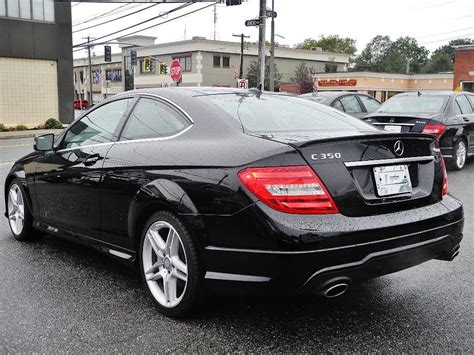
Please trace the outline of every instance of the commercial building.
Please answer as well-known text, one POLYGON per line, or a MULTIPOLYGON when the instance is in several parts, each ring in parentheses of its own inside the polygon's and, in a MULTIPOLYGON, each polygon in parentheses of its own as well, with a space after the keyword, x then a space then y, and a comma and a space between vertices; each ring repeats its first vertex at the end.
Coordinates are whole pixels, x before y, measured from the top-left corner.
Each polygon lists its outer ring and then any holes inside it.
MULTIPOLYGON (((92 77, 94 102, 100 100, 105 96, 124 90, 125 70, 131 49, 136 50, 139 64, 134 68, 134 88, 158 87, 162 85, 174 85, 169 75, 160 75, 158 63, 162 62, 168 65, 176 58, 180 61, 183 74, 181 86, 213 86, 236 87, 236 79, 239 75, 241 46, 240 42, 233 42, 208 40, 202 37, 194 37, 193 39, 168 43, 154 44, 156 38, 144 36, 134 36, 120 39, 121 43, 131 43, 137 46, 122 45, 122 53, 113 55, 112 62, 106 64, 100 48, 100 55, 93 57, 92 77), (155 64, 151 68, 145 65, 146 58, 150 58, 155 64)), ((296 67, 304 61, 308 67, 312 67, 316 71, 324 71, 326 64, 331 64, 341 71, 345 71, 349 62, 349 55, 337 53, 324 52, 320 50, 303 50, 284 47, 280 46, 275 49, 275 62, 279 72, 282 76, 281 81, 289 81, 295 74, 296 67)), ((88 75, 87 61, 84 57, 74 61, 76 96, 86 97, 88 75)), ((247 72, 251 62, 258 60, 258 48, 256 44, 246 44, 244 49, 243 66, 244 79, 247 77, 247 72)))
POLYGON ((453 89, 465 91, 474 92, 474 44, 472 45, 468 45, 460 46, 456 47, 455 56, 455 63, 454 76, 453 89))
MULTIPOLYGON (((407 91, 432 90, 452 90, 454 73, 424 74, 414 74, 410 75, 368 72, 339 72, 337 73, 322 73, 314 75, 314 88, 320 91, 351 91, 369 94, 383 102, 398 93, 407 91)), ((282 85, 281 90, 295 93, 299 90, 299 86, 295 83, 291 84, 282 85)))
POLYGON ((43 123, 49 118, 56 118, 67 124, 73 119, 71 74, 73 66, 72 57, 71 14, 70 3, 51 0, 0 0, 0 122, 8 126, 23 124, 29 127, 33 127, 43 123))

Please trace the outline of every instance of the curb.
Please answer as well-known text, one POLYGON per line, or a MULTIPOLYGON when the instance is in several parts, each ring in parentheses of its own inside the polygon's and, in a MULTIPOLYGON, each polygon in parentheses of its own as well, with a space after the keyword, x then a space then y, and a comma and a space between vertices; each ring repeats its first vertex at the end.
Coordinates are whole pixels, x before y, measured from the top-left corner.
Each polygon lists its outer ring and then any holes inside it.
POLYGON ((4 132, 0 132, 0 140, 5 139, 18 139, 29 138, 33 138, 37 136, 45 134, 50 133, 56 134, 62 131, 62 129, 57 129, 59 130, 38 130, 24 131, 4 132))

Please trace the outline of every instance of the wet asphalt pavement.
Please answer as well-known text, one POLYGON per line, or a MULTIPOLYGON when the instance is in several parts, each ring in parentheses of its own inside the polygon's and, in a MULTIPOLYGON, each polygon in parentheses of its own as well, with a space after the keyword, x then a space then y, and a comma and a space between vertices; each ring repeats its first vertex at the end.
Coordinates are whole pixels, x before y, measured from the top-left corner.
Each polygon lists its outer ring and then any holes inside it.
MULTIPOLYGON (((136 272, 93 250, 46 235, 36 242, 20 243, 12 239, 4 212, 3 198, 1 202, 0 236, 0 352, 113 352, 226 352, 235 351, 258 352, 347 352, 455 352, 472 353, 474 349, 474 241, 474 160, 461 172, 449 172, 450 192, 464 201, 465 211, 465 235, 459 256, 454 262, 432 261, 404 271, 359 284, 344 296, 334 300, 306 297, 267 297, 238 294, 231 296, 209 296, 200 314, 191 319, 177 321, 166 318, 156 311, 141 286, 136 272)), ((16 140, 0 140, 0 186, 3 192, 4 179, 13 161, 31 150, 31 139, 16 140)))

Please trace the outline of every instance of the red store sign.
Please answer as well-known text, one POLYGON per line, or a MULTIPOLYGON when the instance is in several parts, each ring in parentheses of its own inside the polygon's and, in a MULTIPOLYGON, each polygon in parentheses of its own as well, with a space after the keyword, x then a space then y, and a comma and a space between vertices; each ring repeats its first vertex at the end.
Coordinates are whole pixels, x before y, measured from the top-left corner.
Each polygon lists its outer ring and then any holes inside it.
POLYGON ((318 80, 318 86, 324 87, 333 86, 356 86, 357 84, 357 80, 355 79, 351 79, 349 80, 345 79, 342 79, 338 80, 318 80))

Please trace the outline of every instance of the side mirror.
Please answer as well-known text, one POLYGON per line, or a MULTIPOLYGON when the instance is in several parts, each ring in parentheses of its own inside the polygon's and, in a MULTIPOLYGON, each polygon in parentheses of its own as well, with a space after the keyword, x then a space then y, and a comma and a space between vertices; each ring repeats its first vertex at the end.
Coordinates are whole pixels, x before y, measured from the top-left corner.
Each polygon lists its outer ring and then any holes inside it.
POLYGON ((35 136, 33 148, 37 151, 48 151, 53 150, 54 144, 54 134, 51 133, 43 135, 36 137, 35 136))

